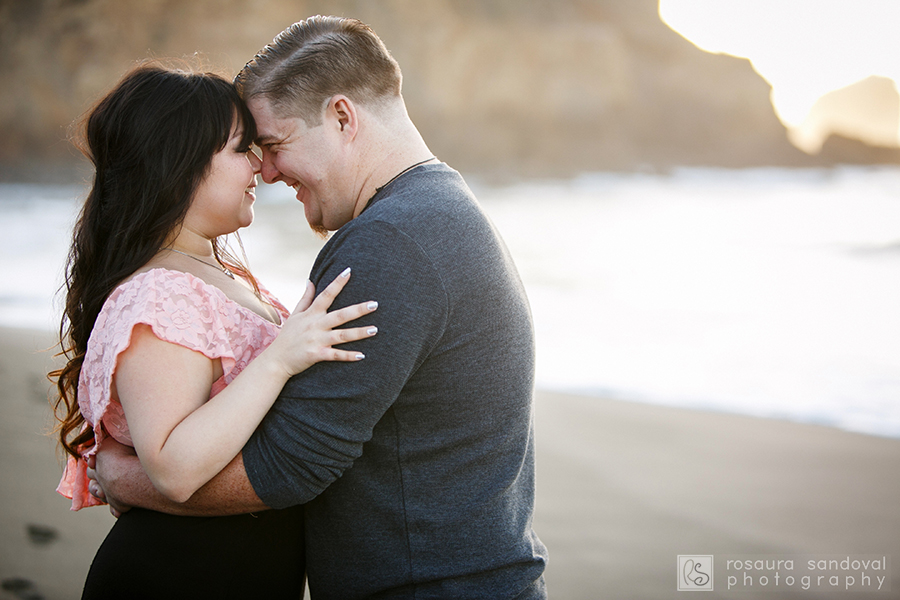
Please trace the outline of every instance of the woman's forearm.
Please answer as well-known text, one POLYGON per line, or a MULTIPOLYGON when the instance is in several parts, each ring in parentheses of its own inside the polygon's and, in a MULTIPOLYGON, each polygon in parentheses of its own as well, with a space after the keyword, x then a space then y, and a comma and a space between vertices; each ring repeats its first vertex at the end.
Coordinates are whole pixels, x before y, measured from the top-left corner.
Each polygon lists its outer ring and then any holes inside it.
POLYGON ((329 307, 349 276, 349 270, 334 281, 316 299, 295 311, 285 322, 277 338, 245 367, 238 376, 211 400, 208 395, 212 382, 222 373, 218 363, 198 352, 157 338, 148 326, 137 326, 133 333, 131 346, 121 354, 116 376, 116 388, 127 418, 136 450, 144 469, 155 487, 172 501, 185 502, 238 454, 271 407, 287 380, 319 361, 356 361, 364 357, 359 353, 332 347, 376 335, 375 327, 337 328, 375 310, 378 303, 362 303, 328 313, 329 307))

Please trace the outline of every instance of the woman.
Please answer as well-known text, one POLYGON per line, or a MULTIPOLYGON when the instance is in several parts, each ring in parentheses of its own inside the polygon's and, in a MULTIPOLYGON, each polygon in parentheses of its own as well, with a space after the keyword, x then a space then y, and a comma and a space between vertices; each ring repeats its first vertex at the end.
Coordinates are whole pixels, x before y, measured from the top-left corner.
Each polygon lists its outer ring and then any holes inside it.
MULTIPOLYGON (((374 302, 326 312, 349 277, 349 268, 315 300, 311 283, 293 316, 255 280, 242 264, 223 250, 220 238, 252 223, 259 159, 248 149, 256 133, 252 117, 229 82, 215 75, 186 73, 149 64, 134 69, 87 115, 85 152, 95 165, 95 178, 75 230, 66 276, 67 297, 60 341, 69 362, 57 372, 59 435, 70 459, 58 491, 73 499, 73 509, 100 503, 88 493, 85 461, 108 436, 134 447, 153 484, 172 500, 185 501, 237 455, 289 377, 322 360, 360 361, 363 355, 331 346, 375 335, 374 328, 332 329, 376 309, 374 302)), ((84 589, 84 598, 301 598, 303 587, 303 541, 300 509, 217 518, 187 518, 134 509, 119 518, 96 555, 84 589)))

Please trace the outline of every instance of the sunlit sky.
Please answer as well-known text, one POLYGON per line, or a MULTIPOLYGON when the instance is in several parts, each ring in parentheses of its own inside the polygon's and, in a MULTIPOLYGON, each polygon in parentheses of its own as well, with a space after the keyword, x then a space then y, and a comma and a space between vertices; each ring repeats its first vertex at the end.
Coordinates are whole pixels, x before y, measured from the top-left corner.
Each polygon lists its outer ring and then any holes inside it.
POLYGON ((900 0, 660 0, 660 16, 674 29, 704 50, 748 58, 757 72, 772 85, 772 102, 778 116, 787 127, 794 127, 800 124, 818 98, 830 91, 844 87, 872 75, 881 75, 900 82, 900 0))

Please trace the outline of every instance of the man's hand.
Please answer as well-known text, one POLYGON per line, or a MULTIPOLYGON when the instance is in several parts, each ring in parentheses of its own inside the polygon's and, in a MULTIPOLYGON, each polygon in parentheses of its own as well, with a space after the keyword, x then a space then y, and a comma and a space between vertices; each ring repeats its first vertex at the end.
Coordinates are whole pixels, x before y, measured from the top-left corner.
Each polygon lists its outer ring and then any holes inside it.
POLYGON ((107 502, 113 516, 117 518, 132 508, 113 494, 116 479, 123 473, 135 468, 134 463, 138 464, 136 468, 142 470, 139 461, 133 448, 119 443, 111 437, 107 437, 96 454, 89 458, 88 463, 87 475, 89 479, 88 490, 95 498, 107 502))
POLYGON ((247 479, 240 454, 220 473, 184 503, 177 503, 167 498, 156 489, 145 472, 133 448, 119 443, 110 437, 106 437, 97 453, 88 462, 87 476, 90 480, 88 488, 93 496, 108 503, 112 514, 117 518, 133 507, 137 507, 175 515, 194 516, 213 516, 230 515, 260 511, 269 509, 258 497, 247 479))

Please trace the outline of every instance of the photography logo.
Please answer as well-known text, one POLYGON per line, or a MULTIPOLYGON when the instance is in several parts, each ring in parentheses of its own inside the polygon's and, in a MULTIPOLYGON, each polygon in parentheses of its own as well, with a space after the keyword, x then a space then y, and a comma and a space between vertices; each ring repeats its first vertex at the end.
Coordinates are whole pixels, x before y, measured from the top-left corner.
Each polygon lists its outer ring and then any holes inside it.
POLYGON ((678 555, 678 591, 713 591, 713 571, 714 557, 711 555, 678 555))

